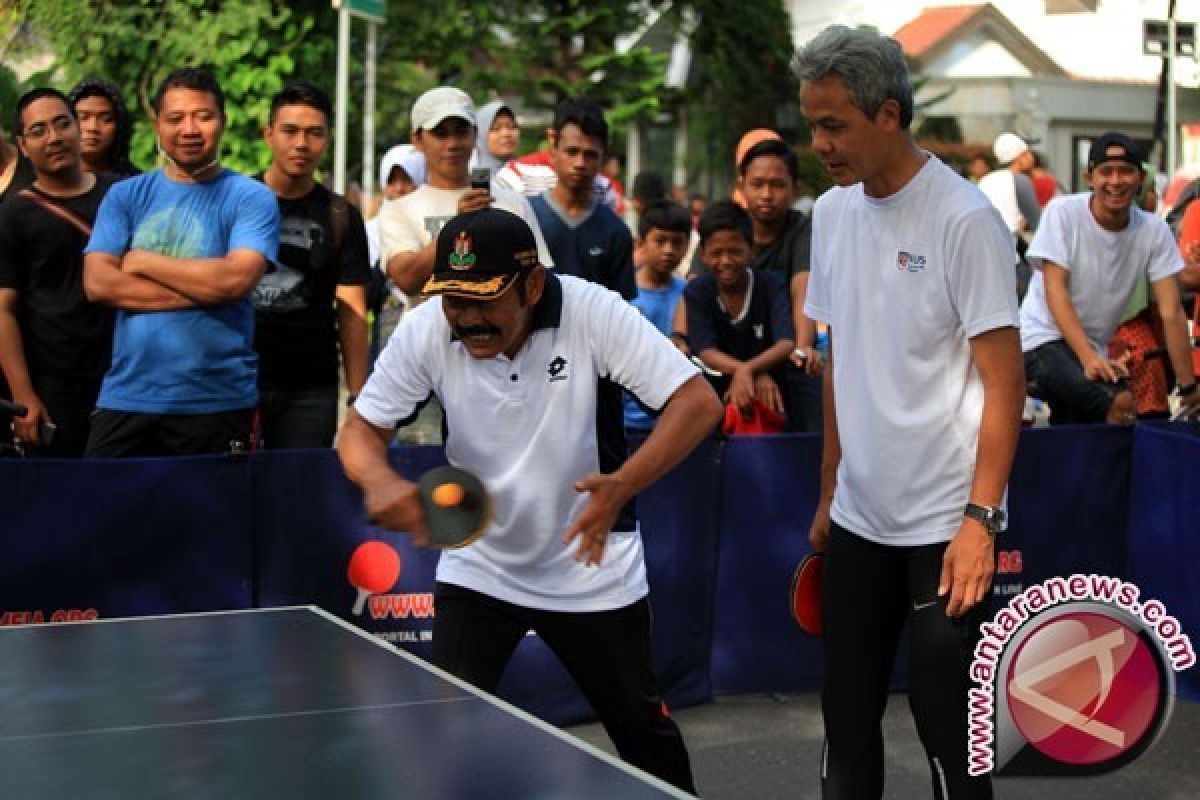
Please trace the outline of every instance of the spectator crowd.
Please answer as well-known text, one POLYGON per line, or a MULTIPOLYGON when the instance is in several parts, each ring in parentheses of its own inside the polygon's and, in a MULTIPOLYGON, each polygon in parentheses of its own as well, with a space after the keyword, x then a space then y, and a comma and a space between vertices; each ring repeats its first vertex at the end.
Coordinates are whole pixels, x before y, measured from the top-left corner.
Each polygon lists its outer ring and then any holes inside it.
MULTIPOLYGON (((343 402, 353 403, 378 355, 432 274, 437 233, 453 217, 493 206, 524 218, 534 234, 540 264, 612 289, 633 305, 700 367, 728 407, 723 429, 728 434, 822 430, 821 376, 828 356, 825 329, 804 314, 812 244, 811 203, 802 203, 797 152, 772 130, 749 130, 737 148, 731 199, 710 203, 648 170, 632 177, 628 199, 603 109, 586 97, 569 97, 556 107, 542 147, 521 155, 517 109, 501 99, 476 107, 469 94, 448 85, 423 93, 412 106, 410 142, 388 149, 380 163, 381 207, 366 223, 361 208, 322 185, 318 173, 331 138, 331 100, 309 83, 290 84, 273 98, 263 132, 272 160, 261 176, 241 176, 219 163, 226 110, 223 91, 208 71, 191 68, 172 71, 152 98, 161 166, 143 174, 129 160, 132 119, 119 89, 103 79, 87 79, 64 94, 48 86, 25 93, 11 110, 13 142, 0 142, 0 353, 5 395, 16 405, 4 451, 55 457, 157 455, 332 446, 343 402)), ((1068 196, 1026 139, 1006 131, 993 144, 994 159, 975 158, 966 169, 1011 232, 1029 398, 1027 411, 1048 405, 1051 422, 1123 422, 1190 411, 1199 403, 1186 304, 1200 287, 1200 208, 1186 192, 1169 225, 1156 215, 1154 173, 1136 141, 1116 132, 1096 139, 1087 164, 1088 192, 1068 196)), ((632 434, 652 430, 656 417, 637 397, 613 384, 602 388, 632 434)), ((443 421, 435 397, 398 429, 400 442, 439 442, 443 421)))

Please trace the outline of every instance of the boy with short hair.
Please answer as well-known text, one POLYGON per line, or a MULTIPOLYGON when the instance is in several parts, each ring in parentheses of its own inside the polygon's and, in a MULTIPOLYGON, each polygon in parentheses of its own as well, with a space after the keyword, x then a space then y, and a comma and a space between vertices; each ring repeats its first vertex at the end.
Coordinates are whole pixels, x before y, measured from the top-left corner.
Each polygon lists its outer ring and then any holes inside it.
MULTIPOLYGON (((635 275, 637 294, 631 303, 665 335, 676 338, 672 333, 672 320, 687 283, 674 273, 686 253, 691 232, 691 218, 687 209, 677 203, 659 202, 651 205, 640 215, 638 223, 638 246, 644 258, 635 275)), ((635 396, 627 392, 624 396, 624 414, 625 426, 628 431, 648 431, 654 427, 655 417, 649 414, 635 396)))
POLYGON ((752 238, 751 221, 744 210, 731 201, 723 201, 708 207, 699 220, 700 252, 711 273, 694 279, 684 290, 687 313, 688 340, 691 350, 710 368, 722 374, 710 380, 723 399, 747 414, 753 410, 754 402, 786 416, 786 404, 780 388, 783 383, 783 371, 794 348, 795 335, 787 288, 778 275, 750 268, 752 238))

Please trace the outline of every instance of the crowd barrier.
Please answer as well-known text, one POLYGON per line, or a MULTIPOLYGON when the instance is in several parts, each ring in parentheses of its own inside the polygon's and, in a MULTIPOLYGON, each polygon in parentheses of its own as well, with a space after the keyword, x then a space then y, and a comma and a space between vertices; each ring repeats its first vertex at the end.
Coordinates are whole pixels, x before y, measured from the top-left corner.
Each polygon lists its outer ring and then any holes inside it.
MULTIPOLYGON (((432 590, 436 553, 411 547, 407 537, 369 525, 357 489, 345 478, 332 451, 259 452, 239 459, 216 457, 89 462, 0 460, 0 625, 314 603, 418 655, 429 655, 433 616, 432 590), (361 591, 351 583, 349 566, 356 549, 370 539, 394 547, 403 565, 396 585, 361 591)), ((808 550, 807 530, 817 499, 820 439, 814 434, 707 441, 676 469, 638 499, 654 610, 656 666, 668 703, 678 707, 704 702, 716 692, 815 691, 821 678, 820 643, 801 634, 789 618, 787 596, 792 568, 808 550)), ((1085 427, 1026 431, 1022 436, 1010 488, 1011 529, 1000 541, 996 601, 1048 577, 1083 572, 1128 578, 1165 604, 1191 634, 1200 636, 1200 588, 1194 580, 1200 560, 1200 425, 1140 426, 1135 428, 1085 427)), ((536 636, 523 641, 501 687, 501 695, 560 724, 585 718, 591 713, 560 666, 536 636)), ((395 466, 411 478, 444 461, 440 448, 414 447, 392 450, 395 466)), ((1179 694, 1200 701, 1200 682, 1194 669, 1179 676, 1179 694)), ((893 680, 900 687, 906 674, 902 655, 893 680)))

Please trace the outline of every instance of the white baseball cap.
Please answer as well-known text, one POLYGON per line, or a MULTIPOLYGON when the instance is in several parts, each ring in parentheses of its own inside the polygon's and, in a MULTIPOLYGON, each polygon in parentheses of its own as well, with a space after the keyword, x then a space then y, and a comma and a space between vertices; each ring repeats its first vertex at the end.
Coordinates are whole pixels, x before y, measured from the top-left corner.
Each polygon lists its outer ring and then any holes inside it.
POLYGON ((994 140, 993 151, 998 163, 1002 165, 1007 165, 1029 150, 1029 144, 1022 137, 1010 132, 1004 132, 994 140))
POLYGON ((476 125, 475 108, 472 100, 466 93, 459 89, 451 87, 438 87, 427 91, 418 97, 411 110, 411 127, 412 131, 432 129, 446 119, 453 117, 463 119, 472 125, 476 125))

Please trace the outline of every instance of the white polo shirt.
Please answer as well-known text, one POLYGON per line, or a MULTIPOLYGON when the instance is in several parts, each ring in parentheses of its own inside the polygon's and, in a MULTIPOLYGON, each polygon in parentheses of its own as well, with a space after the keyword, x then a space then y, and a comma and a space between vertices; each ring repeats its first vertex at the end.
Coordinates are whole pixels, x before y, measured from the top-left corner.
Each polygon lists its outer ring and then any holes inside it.
POLYGON ((1029 352, 1049 342, 1064 338, 1048 306, 1042 264, 1046 259, 1070 271, 1068 286, 1071 302, 1089 342, 1098 354, 1104 355, 1138 282, 1144 278, 1152 283, 1182 271, 1184 261, 1167 224, 1161 219, 1136 207, 1131 208, 1130 221, 1123 230, 1114 232, 1101 228, 1089 208, 1090 192, 1053 198, 1043 213, 1042 222, 1026 255, 1036 269, 1021 308, 1022 350, 1029 352))
POLYGON ((403 316, 354 407, 369 423, 385 429, 413 416, 432 392, 446 410, 448 462, 478 475, 492 495, 494 516, 490 530, 472 546, 442 553, 436 578, 527 607, 559 611, 598 611, 624 607, 646 596, 647 586, 641 538, 631 515, 608 538, 601 564, 592 568, 575 561, 579 540, 565 546, 560 538, 588 502, 588 494, 575 492, 574 483, 594 471, 611 472, 618 466, 608 454, 625 451, 621 402, 598 404, 599 382, 604 376, 628 389, 650 408, 659 409, 698 370, 639 312, 615 293, 596 284, 547 272, 545 292, 535 311, 533 333, 514 358, 475 359, 454 337, 436 297, 403 316))
POLYGON ((861 184, 830 190, 817 201, 813 217, 812 265, 805 307, 807 316, 831 325, 837 426, 842 449, 831 519, 853 533, 886 545, 919 546, 950 540, 960 526, 973 478, 984 391, 970 352, 969 339, 990 330, 1018 325, 1011 237, 998 213, 978 190, 932 155, 906 186, 885 199, 866 196, 861 184))

